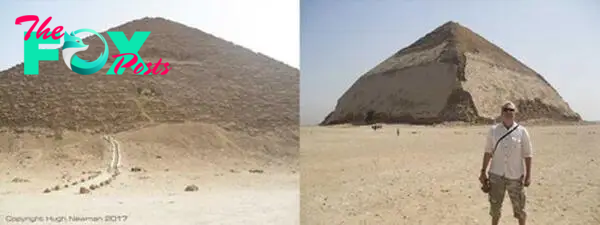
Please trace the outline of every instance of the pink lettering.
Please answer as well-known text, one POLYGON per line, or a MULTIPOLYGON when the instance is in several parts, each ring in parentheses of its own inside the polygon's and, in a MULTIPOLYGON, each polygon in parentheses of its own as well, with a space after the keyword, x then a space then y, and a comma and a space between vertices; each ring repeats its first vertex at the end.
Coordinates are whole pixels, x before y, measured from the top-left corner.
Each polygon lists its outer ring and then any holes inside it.
MULTIPOLYGON (((148 69, 143 75, 148 75, 151 73, 155 75, 160 73, 160 75, 164 75, 168 73, 168 71, 172 68, 168 68, 169 64, 168 62, 164 63, 161 63, 162 59, 161 57, 158 62, 159 63, 154 63, 154 64, 150 62, 147 63, 148 69), (161 70, 156 71, 156 70, 160 65, 164 65, 165 69, 165 70, 161 72, 161 70), (153 65, 154 65, 153 69, 149 69, 153 65)), ((114 69, 115 74, 117 74, 120 67, 121 68, 127 68, 131 67, 137 63, 138 58, 135 54, 131 53, 122 53, 124 54, 112 55, 113 58, 117 58, 123 56, 129 55, 133 56, 133 58, 123 65, 124 58, 121 58, 121 59, 117 64, 114 69)), ((138 74, 142 72, 144 67, 142 63, 140 63, 133 70, 134 74, 138 74)))
MULTIPOLYGON (((64 34, 64 33, 57 36, 55 35, 58 33, 63 30, 63 26, 60 26, 56 27, 49 35, 50 28, 46 28, 46 25, 51 21, 52 17, 48 17, 41 25, 38 29, 37 32, 36 37, 38 38, 43 37, 43 39, 48 39, 46 38, 51 37, 56 40, 61 38, 64 34)), ((29 22, 34 21, 34 22, 27 32, 24 38, 24 40, 28 40, 33 30, 39 21, 39 17, 35 15, 26 15, 24 16, 18 17, 15 22, 15 25, 22 25, 23 22, 29 22)))
POLYGON ((153 74, 157 74, 162 71, 159 69, 158 68, 160 67, 158 66, 162 65, 161 60, 162 62, 162 58, 159 58, 158 62, 155 65, 154 63, 154 67, 152 71, 153 74), (157 72, 157 68, 158 70, 157 72))
POLYGON ((134 70, 134 74, 138 74, 143 71, 144 68, 143 63, 139 63, 135 68, 134 70))
MULTIPOLYGON (((115 74, 118 74, 118 69, 122 67, 123 68, 127 68, 133 66, 137 62, 137 58, 138 58, 135 54, 131 53, 126 53, 122 54, 112 55, 113 58, 117 58, 122 56, 131 55, 134 57, 129 61, 123 65, 122 64, 124 60, 124 57, 118 62, 114 69, 115 74)), ((135 71, 134 69, 134 72, 136 75, 135 71)))
MULTIPOLYGON (((149 69, 143 74, 145 75, 149 75, 151 72, 151 70, 149 69)), ((153 65, 152 64, 151 62, 148 62, 147 65, 149 68, 153 65)))
POLYGON ((169 67, 169 63, 167 62, 163 65, 165 66, 165 70, 161 73, 159 74, 162 75, 166 75, 170 70, 171 69, 173 68, 171 67, 169 67))

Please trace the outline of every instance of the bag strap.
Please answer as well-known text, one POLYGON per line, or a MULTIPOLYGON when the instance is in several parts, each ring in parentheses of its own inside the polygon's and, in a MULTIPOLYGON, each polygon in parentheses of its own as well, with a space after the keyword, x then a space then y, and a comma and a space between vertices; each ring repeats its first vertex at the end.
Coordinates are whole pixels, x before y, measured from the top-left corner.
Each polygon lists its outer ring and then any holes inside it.
POLYGON ((493 157, 496 150, 500 141, 504 139, 504 138, 510 134, 519 127, 519 125, 518 123, 515 127, 510 130, 497 140, 497 141, 492 152, 492 157, 493 157))

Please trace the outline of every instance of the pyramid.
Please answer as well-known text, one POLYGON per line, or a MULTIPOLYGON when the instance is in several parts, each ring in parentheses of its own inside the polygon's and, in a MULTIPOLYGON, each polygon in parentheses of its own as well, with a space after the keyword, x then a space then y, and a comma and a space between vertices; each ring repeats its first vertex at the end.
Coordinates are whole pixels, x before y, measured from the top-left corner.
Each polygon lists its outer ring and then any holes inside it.
MULTIPOLYGON (((152 31, 138 53, 144 61, 155 63, 161 58, 163 63, 168 61, 172 69, 165 75, 135 75, 129 68, 121 75, 105 75, 115 58, 110 57, 105 67, 98 72, 90 75, 74 74, 63 62, 61 53, 58 61, 41 61, 39 65, 39 75, 24 75, 24 68, 22 63, 0 73, 0 129, 22 129, 26 127, 76 131, 86 133, 109 133, 130 130, 152 124, 192 122, 200 122, 217 125, 228 130, 242 131, 253 136, 258 136, 265 133, 283 136, 291 140, 297 139, 299 70, 268 57, 188 26, 162 18, 150 18, 146 17, 123 24, 107 31, 123 31, 128 40, 137 31, 152 31)), ((84 43, 89 45, 89 49, 76 55, 85 60, 95 60, 103 51, 104 45, 95 35, 83 39, 84 43)), ((108 43, 110 55, 120 54, 108 35, 101 33, 108 43)))
POLYGON ((482 37, 456 22, 450 21, 440 26, 417 41, 388 58, 359 78, 339 99, 335 108, 320 124, 325 125, 348 123, 356 124, 373 123, 390 123, 433 124, 454 121, 461 121, 469 123, 490 123, 497 120, 501 104, 508 100, 513 101, 518 107, 520 121, 534 120, 559 121, 581 121, 581 117, 571 109, 558 93, 542 76, 482 37))

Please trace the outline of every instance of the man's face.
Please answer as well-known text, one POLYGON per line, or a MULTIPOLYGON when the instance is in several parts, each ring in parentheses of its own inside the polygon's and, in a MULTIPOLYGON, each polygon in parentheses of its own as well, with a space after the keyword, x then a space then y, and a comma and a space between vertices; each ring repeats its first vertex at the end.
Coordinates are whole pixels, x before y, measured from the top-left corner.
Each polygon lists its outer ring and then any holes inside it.
POLYGON ((515 115, 515 107, 509 104, 502 107, 502 117, 505 119, 514 119, 515 115))

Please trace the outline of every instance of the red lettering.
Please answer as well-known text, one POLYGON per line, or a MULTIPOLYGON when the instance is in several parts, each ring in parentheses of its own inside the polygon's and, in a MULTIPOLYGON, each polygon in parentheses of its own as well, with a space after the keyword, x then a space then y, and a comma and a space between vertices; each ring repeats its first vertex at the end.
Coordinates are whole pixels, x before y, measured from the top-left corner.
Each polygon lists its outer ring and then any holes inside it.
POLYGON ((50 22, 52 17, 48 17, 41 25, 38 29, 36 35, 38 39, 43 35, 43 39, 46 39, 52 35, 47 33, 50 31, 50 28, 45 28, 48 23, 50 22))
MULTIPOLYGON (((149 69, 142 75, 149 75, 151 72, 151 70, 149 69)), ((150 62, 147 63, 148 68, 150 68, 151 65, 152 67, 152 63, 150 62)))
POLYGON ((63 26, 59 26, 55 28, 54 28, 52 32, 52 38, 56 40, 62 38, 60 37, 64 36, 64 33, 62 34, 59 33, 61 33, 62 29, 63 31, 63 26), (58 36, 54 36, 57 35, 55 34, 59 34, 61 35, 58 36))
POLYGON ((168 62, 163 66, 165 66, 165 70, 161 73, 159 74, 162 75, 166 75, 170 70, 171 69, 173 68, 171 67, 169 67, 169 63, 168 62))
POLYGON ((149 62, 147 65, 149 69, 144 74, 144 75, 148 75, 151 73, 155 75, 160 74, 160 75, 164 75, 168 73, 168 71, 172 68, 169 68, 169 64, 168 62, 162 63, 162 58, 159 58, 158 62, 153 64, 149 62), (158 68, 162 65, 165 67, 165 70, 162 70, 158 68), (151 69, 150 68, 153 65, 155 66, 151 69))
MULTIPOLYGON (((122 54, 112 55, 113 58, 116 58, 127 55, 131 55, 134 57, 124 65, 122 65, 122 64, 124 60, 124 57, 118 62, 116 67, 114 69, 115 74, 118 74, 118 69, 122 67, 123 68, 127 68, 132 66, 136 63, 138 58, 135 54, 131 53, 126 53, 122 54)), ((134 72, 135 74, 135 69, 134 72)))
POLYGON ((134 70, 134 74, 138 74, 143 71, 144 68, 143 63, 139 63, 135 68, 134 70))
POLYGON ((26 15, 24 16, 18 17, 15 22, 16 25, 21 25, 22 21, 23 22, 35 21, 31 27, 29 29, 24 38, 25 41, 29 39, 31 33, 39 21, 39 20, 38 16, 32 15, 26 15))
MULTIPOLYGON (((168 62, 162 63, 161 64, 162 58, 160 58, 158 62, 159 63, 153 63, 149 62, 145 64, 149 67, 147 71, 142 74, 144 75, 148 75, 151 73, 155 75, 160 73, 160 75, 164 75, 167 74, 170 69, 169 64, 168 62), (160 70, 156 71, 156 68, 161 65, 164 65, 165 69, 166 70, 160 70), (149 69, 153 65, 154 65, 153 69, 149 69)), ((118 73, 119 68, 128 68, 136 64, 138 58, 135 54, 131 53, 122 53, 124 54, 112 55, 113 58, 117 58, 123 56, 129 55, 133 56, 133 58, 123 65, 124 58, 121 58, 121 59, 117 64, 114 69, 115 74, 119 74, 118 73)), ((134 74, 138 74, 142 72, 144 67, 142 63, 141 63, 136 66, 134 70, 134 74)))
POLYGON ((157 74, 162 71, 159 69, 158 68, 160 67, 158 66, 162 65, 161 60, 162 62, 162 58, 159 58, 158 62, 155 65, 154 63, 154 68, 152 70, 152 74, 157 74), (157 68, 158 70, 157 72, 157 68))
MULTIPOLYGON (((59 26, 57 27, 49 34, 47 33, 51 30, 48 28, 44 29, 47 24, 51 21, 52 17, 48 17, 40 27, 38 28, 36 36, 39 38, 43 35, 43 39, 48 39, 46 38, 51 37, 56 40, 61 38, 64 34, 60 34, 57 38, 56 33, 60 33, 61 30, 62 32, 63 26, 59 26)), ((26 15, 24 16, 18 17, 15 22, 15 25, 22 25, 23 22, 29 22, 34 21, 34 22, 27 32, 24 38, 24 40, 28 40, 33 30, 39 21, 39 17, 35 15, 26 15)))

